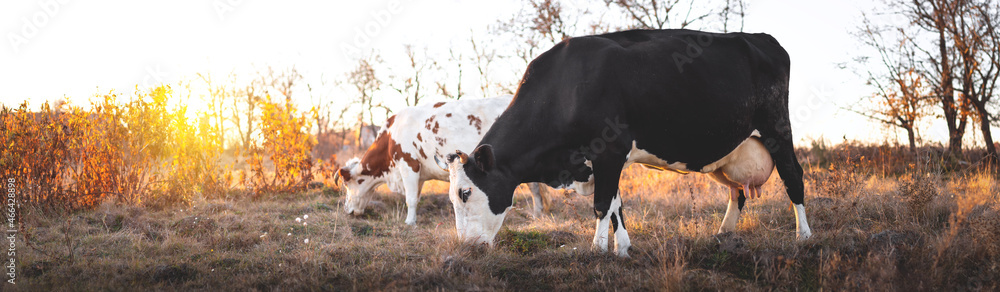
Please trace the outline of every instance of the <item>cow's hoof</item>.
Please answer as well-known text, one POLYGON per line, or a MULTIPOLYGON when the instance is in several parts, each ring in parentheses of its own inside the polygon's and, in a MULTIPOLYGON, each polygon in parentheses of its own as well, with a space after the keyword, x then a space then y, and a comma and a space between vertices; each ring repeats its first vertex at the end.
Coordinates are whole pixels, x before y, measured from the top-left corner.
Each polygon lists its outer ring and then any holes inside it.
POLYGON ((812 236, 811 232, 807 231, 805 232, 799 232, 797 235, 796 239, 800 241, 803 241, 808 239, 812 236))
POLYGON ((414 219, 410 220, 406 220, 405 223, 406 224, 412 226, 414 226, 416 224, 416 220, 414 219))
POLYGON ((630 258, 630 256, 628 253, 629 248, 626 248, 622 249, 616 250, 616 254, 621 258, 630 258))

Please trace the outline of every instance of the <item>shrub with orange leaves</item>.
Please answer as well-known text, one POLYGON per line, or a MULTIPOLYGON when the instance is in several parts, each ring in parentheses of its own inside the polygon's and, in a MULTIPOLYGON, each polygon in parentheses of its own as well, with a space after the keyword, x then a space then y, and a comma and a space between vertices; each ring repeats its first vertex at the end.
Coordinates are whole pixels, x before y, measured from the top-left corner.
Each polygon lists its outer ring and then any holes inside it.
POLYGON ((26 103, 15 109, 3 107, 0 111, 0 143, 6 146, 0 157, 0 175, 16 179, 22 194, 20 203, 45 209, 72 210, 91 208, 106 200, 135 205, 173 203, 189 201, 195 192, 210 194, 222 192, 226 186, 220 161, 222 149, 218 137, 222 133, 205 123, 194 125, 188 122, 185 107, 169 110, 167 101, 173 96, 169 86, 161 86, 145 92, 138 90, 125 101, 123 96, 113 92, 101 96, 88 111, 78 107, 62 105, 54 109, 45 103, 38 112, 31 112, 26 103))
POLYGON ((275 102, 268 99, 261 101, 261 137, 263 141, 259 144, 255 143, 251 147, 248 159, 251 176, 249 183, 256 197, 262 193, 275 192, 293 192, 305 189, 307 185, 313 178, 312 170, 313 162, 311 155, 312 148, 316 143, 313 136, 309 134, 309 120, 315 120, 307 115, 316 115, 314 109, 304 113, 299 113, 288 97, 283 104, 275 102))
POLYGON ((0 113, 0 143, 5 151, 0 152, 0 175, 4 178, 13 178, 20 193, 20 200, 22 204, 42 205, 48 207, 58 207, 69 203, 66 197, 65 183, 69 180, 64 170, 69 166, 63 158, 67 157, 72 147, 72 140, 76 140, 80 133, 69 127, 72 120, 69 115, 44 103, 38 112, 30 112, 26 103, 22 103, 17 109, 3 107, 0 113))

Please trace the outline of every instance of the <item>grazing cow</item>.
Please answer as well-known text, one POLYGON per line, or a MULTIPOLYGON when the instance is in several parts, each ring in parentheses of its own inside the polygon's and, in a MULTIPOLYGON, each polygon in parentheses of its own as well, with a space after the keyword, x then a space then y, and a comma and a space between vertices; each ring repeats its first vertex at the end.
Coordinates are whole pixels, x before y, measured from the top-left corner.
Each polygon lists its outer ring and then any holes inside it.
POLYGON ((470 156, 461 152, 450 154, 447 160, 451 178, 450 195, 456 214, 456 227, 460 238, 491 244, 512 202, 512 192, 518 184, 526 182, 545 182, 553 186, 565 187, 594 178, 594 209, 597 220, 594 245, 600 251, 607 251, 609 226, 613 223, 618 255, 627 256, 628 242, 618 190, 620 174, 633 147, 659 165, 682 171, 712 173, 732 163, 740 164, 733 152, 757 130, 784 184, 795 210, 797 237, 803 240, 811 235, 804 211, 802 169, 795 156, 788 112, 788 82, 790 61, 787 53, 774 38, 766 34, 729 33, 720 34, 686 30, 633 30, 564 40, 532 61, 527 68, 513 101, 485 135, 470 156))
MULTIPOLYGON (((492 98, 444 102, 407 108, 388 118, 385 125, 362 157, 350 160, 336 174, 334 180, 338 181, 337 177, 342 178, 347 191, 345 210, 348 214, 358 215, 364 212, 364 208, 374 194, 373 189, 385 183, 391 191, 405 195, 408 209, 405 224, 415 224, 417 203, 422 185, 427 180, 449 180, 448 172, 435 166, 433 157, 458 149, 471 150, 512 99, 511 94, 492 98)), ((551 199, 534 184, 530 188, 534 198, 534 215, 538 216, 548 205, 551 199)))

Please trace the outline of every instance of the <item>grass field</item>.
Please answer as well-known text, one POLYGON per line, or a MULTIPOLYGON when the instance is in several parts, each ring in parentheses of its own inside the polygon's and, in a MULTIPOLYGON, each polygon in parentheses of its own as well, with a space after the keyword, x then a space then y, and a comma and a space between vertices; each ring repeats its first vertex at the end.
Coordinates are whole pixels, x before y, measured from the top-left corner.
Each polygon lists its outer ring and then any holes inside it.
POLYGON ((795 219, 776 173, 764 187, 764 198, 749 201, 735 233, 715 235, 724 214, 726 191, 703 175, 681 175, 632 167, 622 175, 625 221, 632 239, 631 259, 591 251, 594 223, 591 198, 553 190, 553 209, 541 218, 531 218, 531 199, 521 187, 494 249, 457 242, 446 183, 427 183, 421 199, 416 227, 403 225, 406 209, 401 195, 383 194, 360 219, 345 215, 342 209, 343 196, 333 188, 260 199, 197 200, 191 205, 157 210, 106 203, 93 210, 57 215, 24 210, 24 232, 28 245, 20 247, 18 284, 20 290, 224 290, 343 291, 366 290, 660 291, 695 290, 932 290, 937 291, 970 290, 998 291, 1000 285, 1000 187, 995 169, 954 172, 915 171, 901 175, 882 175, 868 169, 818 164, 806 168, 807 212, 815 236, 803 242, 794 241, 795 219))

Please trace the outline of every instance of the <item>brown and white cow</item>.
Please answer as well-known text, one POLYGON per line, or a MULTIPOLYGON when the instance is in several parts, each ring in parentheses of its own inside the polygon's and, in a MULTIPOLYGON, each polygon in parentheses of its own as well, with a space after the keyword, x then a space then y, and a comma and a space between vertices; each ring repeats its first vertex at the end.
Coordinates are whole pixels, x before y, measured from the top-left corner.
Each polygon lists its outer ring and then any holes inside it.
MULTIPOLYGON (((345 210, 348 214, 357 215, 363 213, 365 207, 374 194, 374 189, 384 183, 391 191, 405 195, 408 209, 405 224, 415 224, 418 199, 423 183, 428 180, 449 181, 449 172, 436 166, 434 156, 445 155, 458 149, 471 151, 500 114, 505 110, 512 98, 511 94, 498 97, 445 102, 409 107, 388 118, 375 140, 362 157, 350 160, 336 174, 343 179, 347 192, 345 210)), ((536 185, 528 185, 534 197, 534 215, 538 216, 548 206, 551 199, 536 185)))

